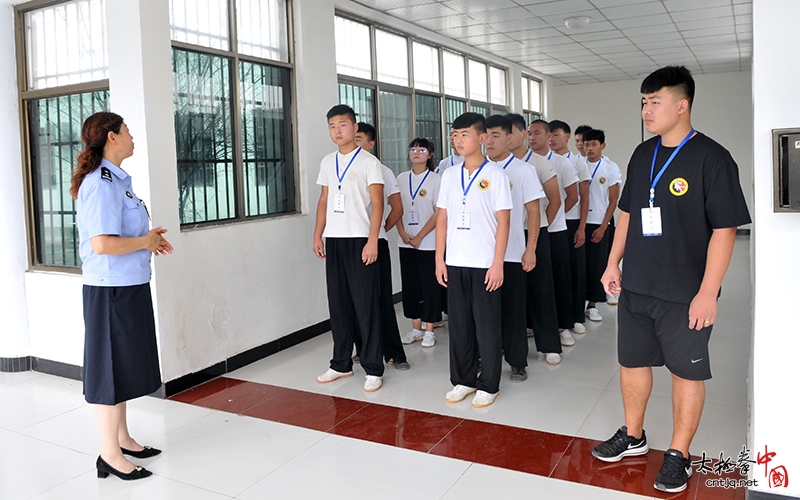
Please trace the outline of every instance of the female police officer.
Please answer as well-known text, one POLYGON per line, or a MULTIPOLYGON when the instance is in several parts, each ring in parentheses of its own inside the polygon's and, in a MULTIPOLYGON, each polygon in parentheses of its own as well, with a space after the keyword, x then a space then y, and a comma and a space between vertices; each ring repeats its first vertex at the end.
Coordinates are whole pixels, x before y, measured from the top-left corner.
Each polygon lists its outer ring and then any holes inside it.
POLYGON ((123 454, 139 458, 148 458, 158 454, 160 450, 139 445, 128 433, 125 401, 155 392, 161 383, 156 342, 154 317, 149 284, 151 253, 162 255, 172 253, 173 246, 162 236, 168 230, 158 227, 148 231, 149 215, 145 205, 133 192, 131 178, 120 166, 122 161, 133 154, 133 139, 121 116, 101 111, 87 118, 83 125, 81 138, 85 145, 72 178, 71 194, 76 200, 77 214, 83 275, 83 303, 85 326, 84 371, 84 394, 87 402, 94 404, 101 437, 101 453, 97 460, 97 474, 100 479, 112 474, 127 481, 151 476, 151 472, 128 461, 123 454))

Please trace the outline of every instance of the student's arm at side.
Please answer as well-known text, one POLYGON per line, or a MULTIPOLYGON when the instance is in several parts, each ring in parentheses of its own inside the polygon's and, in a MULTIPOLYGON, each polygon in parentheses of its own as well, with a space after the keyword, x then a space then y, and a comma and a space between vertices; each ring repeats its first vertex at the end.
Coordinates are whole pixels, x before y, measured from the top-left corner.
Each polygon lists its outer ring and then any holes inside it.
POLYGON ((433 216, 430 218, 416 236, 412 238, 410 243, 414 248, 418 248, 425 237, 432 231, 436 228, 438 216, 439 208, 435 206, 433 216))
POLYGON ((388 200, 390 208, 390 212, 386 219, 384 228, 387 233, 400 221, 404 212, 400 193, 396 193, 389 196, 388 200))
POLYGON ((399 236, 404 244, 411 244, 411 237, 407 233, 404 226, 403 222, 401 218, 396 225, 397 231, 399 236))
POLYGON ((383 189, 383 184, 369 184, 369 192, 371 200, 372 208, 370 219, 370 232, 368 240, 362 251, 362 261, 365 265, 369 265, 373 263, 377 260, 378 250, 378 241, 380 228, 383 221, 384 202, 383 189))
POLYGON ((594 243, 599 243, 602 239, 611 219, 616 208, 620 192, 620 184, 616 184, 609 187, 608 195, 609 197, 609 204, 604 217, 603 221, 600 225, 600 227, 593 231, 591 241, 594 243))
POLYGON ((546 214, 548 225, 551 224, 557 214, 561 204, 561 200, 558 185, 557 178, 554 176, 543 184, 544 191, 549 203, 546 210, 546 214))
POLYGON ((589 198, 589 181, 583 181, 579 183, 580 201, 580 219, 579 226, 575 234, 573 242, 575 248, 579 248, 585 244, 585 233, 586 221, 588 216, 589 198))
POLYGON ((491 292, 496 290, 502 286, 504 277, 504 259, 507 248, 508 239, 510 228, 510 210, 500 210, 496 212, 496 216, 498 223, 496 235, 496 240, 495 253, 492 265, 487 271, 485 279, 486 290, 491 292))
POLYGON ((610 252, 606 269, 601 279, 607 295, 618 295, 621 291, 621 271, 619 266, 624 254, 630 218, 630 214, 624 211, 621 211, 617 222, 613 244, 610 252))
POLYGON ((435 249, 436 271, 437 280, 441 286, 447 287, 448 276, 445 261, 445 252, 447 233, 447 225, 448 221, 447 210, 443 208, 439 208, 436 217, 436 245, 435 249))
POLYGON ((522 257, 522 266, 524 271, 528 272, 535 268, 536 262, 536 249, 538 240, 540 225, 540 200, 536 199, 525 204, 528 216, 529 225, 527 242, 525 251, 522 257))
POLYGON ((718 293, 723 279, 729 265, 736 237, 736 227, 714 229, 708 245, 706 267, 700 289, 690 304, 689 313, 689 328, 698 330, 714 324, 716 318, 718 293), (703 323, 709 321, 708 325, 703 323))
POLYGON ((577 182, 565 187, 566 197, 564 201, 564 208, 565 212, 566 212, 572 209, 578 201, 578 184, 577 182))
POLYGON ((326 223, 327 210, 328 188, 327 186, 322 186, 317 208, 314 236, 313 249, 314 253, 318 258, 322 259, 326 258, 325 253, 324 244, 322 240, 322 236, 326 223))

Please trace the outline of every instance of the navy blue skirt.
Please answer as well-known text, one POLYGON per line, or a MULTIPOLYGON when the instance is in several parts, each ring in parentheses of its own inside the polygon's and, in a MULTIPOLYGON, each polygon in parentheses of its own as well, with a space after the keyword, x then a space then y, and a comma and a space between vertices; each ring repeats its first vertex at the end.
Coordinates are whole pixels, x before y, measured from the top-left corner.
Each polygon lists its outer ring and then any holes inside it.
POLYGON ((85 327, 84 365, 83 370, 83 388, 86 401, 92 404, 113 405, 158 391, 161 384, 153 308, 149 283, 140 285, 115 287, 83 286, 83 306, 85 327))

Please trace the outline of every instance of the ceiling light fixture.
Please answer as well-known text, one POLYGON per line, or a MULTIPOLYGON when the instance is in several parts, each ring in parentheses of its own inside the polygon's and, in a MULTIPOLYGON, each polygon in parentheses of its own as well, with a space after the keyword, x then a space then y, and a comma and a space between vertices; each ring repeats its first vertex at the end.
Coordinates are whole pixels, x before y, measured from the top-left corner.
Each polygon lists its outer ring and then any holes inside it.
POLYGON ((564 23, 568 29, 582 29, 586 27, 591 21, 591 17, 581 16, 573 17, 564 19, 564 23))

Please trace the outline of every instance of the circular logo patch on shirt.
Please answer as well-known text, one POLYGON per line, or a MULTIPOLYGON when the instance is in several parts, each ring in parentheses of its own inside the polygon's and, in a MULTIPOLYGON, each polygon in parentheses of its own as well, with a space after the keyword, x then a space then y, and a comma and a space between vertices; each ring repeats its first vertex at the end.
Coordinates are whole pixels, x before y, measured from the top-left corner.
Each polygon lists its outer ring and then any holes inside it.
POLYGON ((599 183, 601 184, 605 184, 607 180, 607 178, 603 176, 602 175, 599 179, 599 183))
POLYGON ((670 191, 673 195, 678 196, 683 196, 687 192, 689 188, 688 183, 684 178, 677 178, 672 180, 670 184, 670 191))
POLYGON ((488 179, 481 179, 478 184, 479 189, 484 190, 484 191, 488 189, 490 185, 490 183, 488 179))
POLYGON ((509 183, 511 191, 512 189, 513 191, 513 182, 510 181, 509 183))
POLYGON ((427 191, 425 189, 421 189, 419 192, 419 196, 425 198, 427 194, 427 191))

